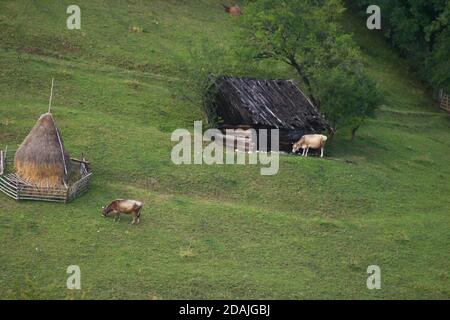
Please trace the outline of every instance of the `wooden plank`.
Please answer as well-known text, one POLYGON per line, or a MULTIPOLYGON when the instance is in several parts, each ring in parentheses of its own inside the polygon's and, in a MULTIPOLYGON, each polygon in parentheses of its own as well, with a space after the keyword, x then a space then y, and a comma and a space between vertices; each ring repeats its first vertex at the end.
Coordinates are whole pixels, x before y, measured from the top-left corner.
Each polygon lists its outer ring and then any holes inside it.
POLYGON ((80 189, 75 192, 71 193, 68 198, 68 201, 72 201, 77 198, 83 195, 88 192, 89 188, 90 187, 85 187, 87 188, 80 189))
POLYGON ((9 186, 5 184, 1 181, 0 180, 0 185, 2 188, 3 189, 11 192, 15 194, 17 194, 17 190, 16 188, 12 188, 9 186))
POLYGON ((72 194, 73 193, 78 191, 78 190, 86 188, 89 184, 88 183, 84 183, 79 185, 75 188, 71 189, 72 194))
POLYGON ((4 188, 12 191, 13 192, 17 193, 17 191, 18 191, 16 187, 10 185, 3 182, 5 181, 1 180, 0 183, 0 185, 4 188))
POLYGON ((0 186, 0 191, 1 191, 6 195, 16 200, 18 200, 18 196, 17 195, 6 190, 1 187, 3 186, 0 186))
POLYGON ((0 176, 3 175, 4 171, 5 163, 4 151, 2 150, 0 150, 0 176))
POLYGON ((252 139, 254 135, 256 138, 257 136, 256 132, 253 133, 251 132, 239 130, 237 130, 232 133, 228 133, 227 136, 235 136, 237 138, 241 138, 252 139))
POLYGON ((233 140, 229 139, 231 140, 227 140, 224 142, 224 146, 233 146, 242 145, 249 146, 253 146, 257 145, 255 143, 251 141, 247 141, 239 140, 240 141, 233 140))
POLYGON ((442 91, 441 90, 440 97, 440 108, 446 111, 450 112, 450 96, 442 91))
POLYGON ((76 188, 86 182, 85 181, 83 178, 79 180, 70 187, 69 189, 76 189, 76 188))
POLYGON ((20 200, 37 201, 50 202, 63 203, 66 201, 64 200, 54 199, 40 198, 20 197, 16 200, 20 200))
POLYGON ((44 198, 65 199, 66 197, 66 195, 57 195, 41 193, 31 193, 18 191, 18 196, 21 197, 29 197, 44 198))
POLYGON ((89 187, 89 184, 87 183, 80 185, 76 188, 71 189, 70 194, 77 194, 79 192, 83 191, 89 187))
POLYGON ((56 194, 65 194, 66 190, 67 189, 62 189, 44 188, 35 187, 25 186, 21 186, 19 185, 18 189, 23 190, 29 192, 49 193, 56 194))
POLYGON ((78 197, 79 197, 87 192, 89 189, 87 186, 86 188, 80 189, 70 195, 69 198, 70 199, 72 200, 78 197))
POLYGON ((66 197, 66 195, 55 195, 34 193, 22 192, 19 189, 18 196, 21 197, 27 197, 44 198, 61 199, 65 199, 66 197))
POLYGON ((50 194, 42 193, 32 193, 19 191, 18 194, 19 197, 29 197, 44 198, 65 199, 67 198, 65 194, 63 195, 50 194))
POLYGON ((44 188, 28 186, 19 186, 20 190, 28 191, 33 192, 39 192, 43 193, 44 192, 51 193, 64 194, 66 193, 66 189, 48 188, 44 188))
POLYGON ((61 199, 59 198, 55 198, 37 197, 23 196, 19 195, 17 199, 18 200, 26 200, 41 201, 54 202, 58 202, 62 203, 66 202, 66 198, 61 199))
POLYGON ((74 194, 72 193, 76 193, 76 191, 84 186, 84 184, 80 184, 82 183, 75 185, 77 186, 73 186, 69 189, 69 193, 74 194))
POLYGON ((4 177, 0 177, 0 190, 7 195, 15 199, 17 199, 17 191, 16 187, 5 183, 4 177))
POLYGON ((11 182, 11 183, 23 185, 29 186, 33 186, 31 184, 17 176, 16 174, 10 174, 5 177, 11 182))
POLYGON ((66 192, 65 190, 61 191, 62 190, 43 189, 24 188, 19 187, 18 190, 21 192, 26 193, 41 194, 58 195, 62 195, 66 194, 66 192))
POLYGON ((92 175, 92 171, 86 175, 86 176, 82 178, 73 185, 70 188, 68 195, 68 201, 71 201, 87 192, 89 190, 90 184, 90 179, 92 175))
POLYGON ((75 158, 71 158, 71 162, 72 161, 80 163, 89 165, 91 163, 89 162, 88 161, 75 158))
POLYGON ((226 140, 224 139, 231 140, 237 140, 241 141, 243 140, 245 141, 250 140, 250 141, 252 140, 252 136, 250 135, 239 134, 233 133, 228 133, 230 134, 226 134, 218 135, 218 140, 226 140))
POLYGON ((10 181, 7 177, 8 176, 3 176, 2 178, 2 182, 6 185, 7 185, 13 188, 13 189, 17 189, 17 184, 14 183, 10 181))

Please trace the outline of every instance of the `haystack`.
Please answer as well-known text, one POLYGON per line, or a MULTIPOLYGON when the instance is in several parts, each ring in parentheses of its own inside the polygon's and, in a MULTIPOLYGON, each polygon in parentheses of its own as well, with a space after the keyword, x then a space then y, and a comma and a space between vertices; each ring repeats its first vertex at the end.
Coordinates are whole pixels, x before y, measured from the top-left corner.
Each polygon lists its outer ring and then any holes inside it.
POLYGON ((54 119, 51 113, 44 113, 39 119, 34 127, 16 152, 14 160, 17 175, 26 181, 35 185, 45 187, 55 187, 67 184, 69 174, 71 171, 71 163, 69 154, 65 149, 61 134, 55 123, 54 119))

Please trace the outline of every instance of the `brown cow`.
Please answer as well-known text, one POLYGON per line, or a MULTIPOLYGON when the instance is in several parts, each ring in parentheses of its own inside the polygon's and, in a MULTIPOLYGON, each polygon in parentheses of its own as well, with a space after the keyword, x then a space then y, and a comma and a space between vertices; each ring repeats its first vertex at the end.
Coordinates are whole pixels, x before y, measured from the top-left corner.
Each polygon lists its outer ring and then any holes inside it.
POLYGON ((228 6, 224 4, 222 4, 222 5, 227 13, 228 13, 232 16, 238 16, 242 15, 242 12, 239 6, 236 4, 233 6, 228 6))
POLYGON ((142 202, 134 200, 128 200, 118 199, 113 201, 107 206, 102 206, 102 214, 105 218, 112 212, 115 216, 115 221, 120 221, 120 213, 127 214, 133 214, 133 219, 132 224, 139 224, 140 220, 141 211, 143 206, 142 202))

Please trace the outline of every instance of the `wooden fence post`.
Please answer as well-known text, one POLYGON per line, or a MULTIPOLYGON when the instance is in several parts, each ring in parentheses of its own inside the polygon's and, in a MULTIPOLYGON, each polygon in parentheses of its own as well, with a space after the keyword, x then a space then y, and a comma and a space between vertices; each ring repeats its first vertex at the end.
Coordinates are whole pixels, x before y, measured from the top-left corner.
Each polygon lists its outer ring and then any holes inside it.
POLYGON ((0 176, 3 175, 4 171, 4 164, 5 160, 4 162, 3 150, 0 150, 0 176))
POLYGON ((441 89, 440 98, 441 99, 440 104, 440 108, 447 111, 448 112, 450 112, 450 96, 447 94, 441 89))

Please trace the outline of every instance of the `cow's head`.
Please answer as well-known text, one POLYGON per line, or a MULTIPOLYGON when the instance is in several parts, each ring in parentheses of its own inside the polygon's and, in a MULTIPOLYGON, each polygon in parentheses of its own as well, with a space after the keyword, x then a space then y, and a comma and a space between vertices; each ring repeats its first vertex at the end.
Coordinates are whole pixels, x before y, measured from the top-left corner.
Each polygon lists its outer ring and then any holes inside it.
POLYGON ((103 217, 107 217, 110 211, 108 207, 109 206, 102 206, 102 215, 103 217))
POLYGON ((298 141, 297 143, 294 143, 292 149, 292 153, 296 153, 301 147, 301 145, 298 141))

